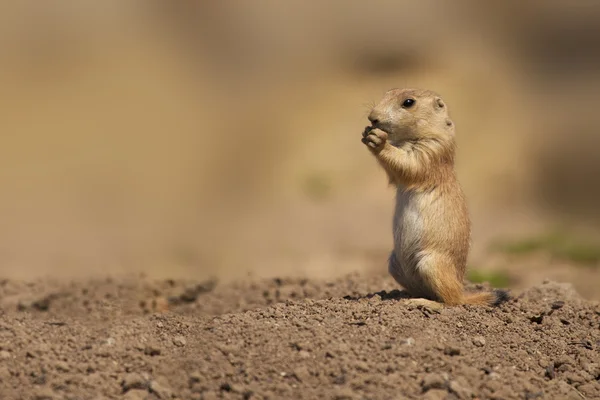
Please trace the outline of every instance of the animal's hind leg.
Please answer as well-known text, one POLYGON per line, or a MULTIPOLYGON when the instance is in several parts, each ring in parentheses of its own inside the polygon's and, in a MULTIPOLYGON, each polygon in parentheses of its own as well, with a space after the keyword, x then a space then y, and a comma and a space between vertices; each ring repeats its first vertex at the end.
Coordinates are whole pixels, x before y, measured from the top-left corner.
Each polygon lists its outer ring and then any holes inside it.
POLYGON ((435 298, 426 287, 425 282, 421 282, 421 277, 415 274, 414 276, 407 276, 405 272, 397 260, 393 252, 392 252, 389 259, 388 271, 396 281, 398 283, 403 286, 406 291, 413 296, 416 296, 413 298, 404 300, 403 303, 410 309, 418 308, 432 312, 440 312, 444 305, 436 301, 430 299, 435 298))
POLYGON ((417 267, 423 280, 423 283, 432 294, 434 299, 446 305, 452 306, 462 304, 463 300, 463 287, 462 283, 458 278, 456 271, 456 267, 451 260, 446 256, 434 253, 431 253, 424 256, 419 262, 417 267))
POLYGON ((407 280, 405 275, 395 255, 392 251, 388 259, 388 270, 389 274, 393 277, 396 282, 408 290, 407 285, 407 280))
POLYGON ((420 288, 420 285, 415 282, 415 276, 408 275, 392 251, 388 260, 388 271, 397 283, 403 287, 405 291, 409 293, 412 296, 424 296, 420 288))

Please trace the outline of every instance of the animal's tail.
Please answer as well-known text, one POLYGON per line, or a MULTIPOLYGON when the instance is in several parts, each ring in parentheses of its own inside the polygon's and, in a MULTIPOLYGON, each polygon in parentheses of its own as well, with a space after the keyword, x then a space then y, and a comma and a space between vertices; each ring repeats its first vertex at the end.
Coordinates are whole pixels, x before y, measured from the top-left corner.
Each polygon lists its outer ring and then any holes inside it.
POLYGON ((497 289, 489 292, 484 292, 464 293, 463 298, 463 304, 477 305, 498 306, 503 303, 507 301, 511 298, 509 294, 506 290, 497 289))

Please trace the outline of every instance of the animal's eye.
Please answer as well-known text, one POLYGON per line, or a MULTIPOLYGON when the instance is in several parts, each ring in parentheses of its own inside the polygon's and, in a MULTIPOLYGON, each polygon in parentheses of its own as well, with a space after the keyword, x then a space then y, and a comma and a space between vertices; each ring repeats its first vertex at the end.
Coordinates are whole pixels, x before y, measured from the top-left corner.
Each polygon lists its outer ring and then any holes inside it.
POLYGON ((415 104, 415 100, 410 98, 407 99, 403 101, 405 102, 402 103, 402 107, 406 108, 410 108, 411 107, 415 104))

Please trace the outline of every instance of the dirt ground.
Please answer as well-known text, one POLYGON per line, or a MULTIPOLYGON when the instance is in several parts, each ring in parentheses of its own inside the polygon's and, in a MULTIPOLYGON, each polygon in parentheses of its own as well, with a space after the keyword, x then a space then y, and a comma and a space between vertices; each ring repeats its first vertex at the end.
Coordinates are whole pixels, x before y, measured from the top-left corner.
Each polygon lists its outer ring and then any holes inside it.
POLYGON ((496 309, 469 307, 446 308, 437 314, 403 305, 404 295, 386 274, 362 273, 328 281, 297 279, 273 279, 231 283, 154 280, 138 276, 70 282, 22 282, 5 280, 0 283, 0 394, 3 400, 22 399, 292 399, 585 399, 600 398, 600 304, 582 299, 568 284, 547 282, 513 294, 513 300, 496 309))
POLYGON ((23 399, 415 399, 600 399, 600 185, 594 185, 600 175, 597 95, 600 91, 600 9, 553 2, 436 2, 331 0, 325 5, 298 0, 251 2, 169 1, 165 2, 88 1, 75 8, 68 2, 4 2, 0 10, 0 127, 0 400, 23 399), (457 127, 457 174, 465 191, 473 221, 473 246, 470 256, 471 281, 512 289, 515 299, 497 309, 458 307, 435 313, 407 307, 403 294, 384 270, 392 243, 391 224, 394 192, 381 169, 359 141, 370 108, 390 87, 412 87, 433 89, 446 99, 457 127), (555 242, 555 232, 569 235, 568 243, 555 242))

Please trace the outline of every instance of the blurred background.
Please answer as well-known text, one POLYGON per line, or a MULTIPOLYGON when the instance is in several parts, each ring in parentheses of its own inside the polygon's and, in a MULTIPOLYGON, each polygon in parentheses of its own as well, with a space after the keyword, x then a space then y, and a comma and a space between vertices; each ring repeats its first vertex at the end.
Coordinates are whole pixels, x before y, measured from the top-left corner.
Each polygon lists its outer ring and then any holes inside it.
POLYGON ((599 105, 600 73, 600 4, 594 0, 565 1, 533 0, 526 2, 347 0, 305 1, 298 0, 44 1, 24 0, 0 4, 0 275, 13 278, 71 277, 142 272, 151 277, 217 277, 223 280, 286 275, 329 277, 357 270, 384 272, 391 243, 391 220, 394 194, 382 172, 359 140, 371 105, 392 87, 421 87, 436 91, 445 98, 457 127, 459 177, 468 196, 474 227, 470 279, 519 289, 547 278, 572 282, 585 297, 600 298, 600 209, 599 105))

